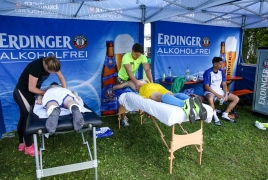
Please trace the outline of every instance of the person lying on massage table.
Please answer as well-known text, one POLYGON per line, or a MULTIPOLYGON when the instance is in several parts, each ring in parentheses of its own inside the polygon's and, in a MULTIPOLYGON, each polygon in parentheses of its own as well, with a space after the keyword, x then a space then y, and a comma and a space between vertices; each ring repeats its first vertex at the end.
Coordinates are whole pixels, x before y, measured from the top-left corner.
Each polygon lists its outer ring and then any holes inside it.
MULTIPOLYGON (((202 102, 199 96, 191 97, 185 94, 181 93, 174 94, 159 84, 153 83, 148 83, 148 82, 144 80, 139 80, 142 84, 142 86, 138 89, 139 93, 142 97, 147 98, 154 100, 158 102, 162 102, 168 104, 174 105, 182 108, 186 114, 189 118, 191 123, 195 122, 195 115, 193 109, 194 108, 197 113, 198 113, 200 118, 204 120, 207 118, 207 112, 205 108, 202 104, 202 102)), ((126 86, 128 86, 133 89, 135 89, 135 84, 130 81, 123 83, 120 87, 122 88, 126 86)))
POLYGON ((85 122, 80 110, 79 103, 80 98, 78 96, 77 92, 73 92, 68 89, 64 88, 56 83, 54 82, 50 84, 50 85, 46 90, 44 96, 39 95, 37 98, 36 103, 38 104, 42 104, 44 108, 46 108, 48 116, 47 120, 45 125, 47 130, 50 134, 54 134, 58 125, 58 121, 60 114, 61 110, 60 107, 65 107, 63 108, 69 109, 72 114, 73 118, 73 122, 74 130, 79 131, 83 126, 85 122))

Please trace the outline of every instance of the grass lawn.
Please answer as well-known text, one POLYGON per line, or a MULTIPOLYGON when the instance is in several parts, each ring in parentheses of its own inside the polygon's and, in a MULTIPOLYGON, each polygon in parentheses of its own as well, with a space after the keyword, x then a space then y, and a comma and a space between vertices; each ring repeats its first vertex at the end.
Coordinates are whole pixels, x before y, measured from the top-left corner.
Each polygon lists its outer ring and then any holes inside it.
MULTIPOLYGON (((254 121, 267 122, 267 117, 253 114, 250 106, 240 107, 237 108, 239 115, 238 123, 234 124, 222 121, 222 126, 218 127, 213 124, 204 123, 204 139, 202 165, 198 165, 198 154, 194 146, 188 146, 178 150, 174 153, 175 157, 173 161, 173 174, 169 175, 169 153, 161 140, 158 132, 151 119, 144 118, 144 123, 141 127, 139 123, 139 118, 137 114, 128 114, 130 126, 118 129, 117 124, 117 116, 102 117, 103 123, 103 127, 108 126, 115 133, 111 138, 97 139, 98 171, 98 176, 100 180, 106 179, 111 180, 115 179, 130 180, 135 179, 139 180, 144 179, 160 180, 169 179, 179 180, 190 179, 202 179, 207 180, 224 179, 228 180, 233 179, 251 179, 263 180, 268 179, 268 157, 267 153, 268 143, 268 130, 265 131, 257 129, 254 125, 254 121)), ((44 168, 62 165, 69 163, 81 162, 89 158, 86 147, 82 143, 80 134, 75 132, 71 132, 66 134, 58 134, 46 140, 46 149, 43 153, 44 159, 44 168)), ((27 180, 36 179, 35 166, 34 158, 17 151, 18 143, 18 138, 15 131, 15 137, 0 139, 0 180, 9 179, 27 180)), ((94 169, 89 169, 81 171, 43 178, 41 179, 94 179, 94 169)), ((159 123, 162 130, 168 143, 170 142, 171 132, 171 127, 159 123)), ((183 123, 183 127, 190 133, 199 128, 199 122, 192 124, 188 123, 183 123)), ((86 133, 90 143, 93 141, 89 138, 89 133, 86 133)), ((180 132, 179 126, 177 126, 176 133, 180 132)))

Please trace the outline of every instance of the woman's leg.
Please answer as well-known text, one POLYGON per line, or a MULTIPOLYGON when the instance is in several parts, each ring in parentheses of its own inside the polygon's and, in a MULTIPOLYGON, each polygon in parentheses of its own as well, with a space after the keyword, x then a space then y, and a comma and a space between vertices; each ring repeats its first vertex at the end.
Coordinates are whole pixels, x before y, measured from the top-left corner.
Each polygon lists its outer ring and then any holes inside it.
POLYGON ((22 94, 16 87, 15 90, 13 92, 13 97, 15 101, 18 105, 20 110, 20 118, 18 123, 18 127, 19 143, 23 143, 23 140, 28 148, 29 147, 32 145, 31 135, 27 135, 26 132, 26 124, 29 113, 30 107, 30 103, 32 103, 34 102, 34 98, 30 93, 28 94, 26 93, 22 94))

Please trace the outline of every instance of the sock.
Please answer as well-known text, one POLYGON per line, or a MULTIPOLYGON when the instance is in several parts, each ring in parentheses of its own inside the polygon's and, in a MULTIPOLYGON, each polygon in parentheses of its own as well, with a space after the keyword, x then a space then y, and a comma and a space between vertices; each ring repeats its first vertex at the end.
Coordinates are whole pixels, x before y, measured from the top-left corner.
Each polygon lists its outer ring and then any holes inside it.
POLYGON ((218 116, 217 115, 215 110, 214 109, 213 114, 214 122, 218 122, 219 120, 218 116))
POLYGON ((190 98, 191 97, 183 93, 178 93, 173 96, 179 99, 184 100, 185 100, 190 98))
POLYGON ((85 122, 84 123, 84 119, 80 111, 78 106, 74 104, 75 105, 71 105, 71 110, 73 118, 73 125, 75 130, 77 131, 81 130, 85 122))
POLYGON ((165 95, 162 95, 161 99, 163 103, 174 105, 179 107, 183 107, 184 105, 184 101, 176 98, 176 97, 173 96, 168 94, 163 94, 165 95))
POLYGON ((45 125, 47 130, 50 134, 54 134, 56 131, 57 125, 58 127, 58 122, 59 116, 61 111, 59 107, 55 107, 52 111, 47 119, 46 123, 45 125))
POLYGON ((228 113, 224 112, 223 114, 222 112, 222 117, 230 118, 228 116, 228 113))
POLYGON ((47 115, 49 116, 56 107, 59 107, 55 105, 50 105, 50 106, 47 110, 47 115))

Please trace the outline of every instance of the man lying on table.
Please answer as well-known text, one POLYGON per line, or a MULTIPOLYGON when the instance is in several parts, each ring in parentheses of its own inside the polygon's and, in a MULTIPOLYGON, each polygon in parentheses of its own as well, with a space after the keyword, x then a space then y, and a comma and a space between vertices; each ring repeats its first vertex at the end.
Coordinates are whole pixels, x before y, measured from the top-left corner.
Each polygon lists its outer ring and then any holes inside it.
MULTIPOLYGON (((197 96, 193 97, 193 98, 185 94, 181 93, 174 94, 166 89, 162 86, 160 84, 152 83, 147 83, 144 79, 139 81, 143 84, 142 85, 138 90, 139 93, 142 97, 147 98, 154 100, 158 102, 162 102, 168 104, 174 105, 182 108, 186 114, 189 118, 191 123, 195 122, 195 115, 193 109, 194 108, 197 113, 198 113, 200 118, 204 121, 207 117, 207 112, 205 108, 202 104, 201 98, 197 96)), ((135 85, 133 82, 129 81, 124 83, 123 83, 118 86, 114 86, 113 90, 119 89, 128 86, 132 89, 136 89, 135 85)))
POLYGON ((68 89, 64 88, 56 83, 54 82, 50 84, 50 85, 46 90, 44 96, 38 96, 36 102, 38 104, 42 104, 44 108, 46 108, 48 116, 45 127, 50 134, 54 134, 58 125, 58 121, 60 114, 61 110, 60 107, 65 107, 63 108, 69 109, 72 114, 73 118, 73 122, 74 130, 79 131, 83 126, 85 122, 80 110, 79 103, 80 98, 79 97, 77 93, 78 92, 73 92, 68 89))

